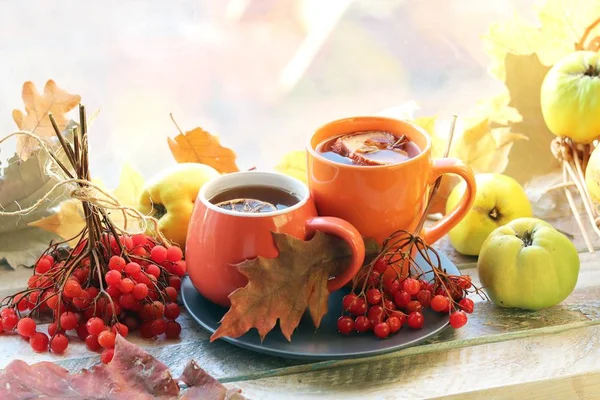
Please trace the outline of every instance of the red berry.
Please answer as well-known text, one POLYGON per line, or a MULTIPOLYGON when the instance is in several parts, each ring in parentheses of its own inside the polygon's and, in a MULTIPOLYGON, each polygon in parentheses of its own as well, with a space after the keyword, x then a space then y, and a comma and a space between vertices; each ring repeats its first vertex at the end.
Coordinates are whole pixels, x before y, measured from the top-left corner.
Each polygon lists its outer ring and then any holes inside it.
POLYGON ((355 318, 354 324, 355 330, 360 333, 366 332, 370 330, 372 327, 372 325, 370 321, 366 316, 362 315, 359 316, 355 318))
POLYGON ((29 309, 33 309, 37 305, 39 298, 40 292, 36 291, 32 292, 31 292, 27 298, 28 300, 28 307, 29 309))
POLYGON ((431 291, 425 289, 421 289, 417 294, 416 298, 421 304, 424 308, 425 308, 429 307, 431 303, 432 295, 431 291))
POLYGON ((161 272, 159 267, 155 265, 151 264, 146 268, 146 272, 150 275, 155 276, 153 277, 159 278, 160 276, 160 272, 161 272))
POLYGON ((431 303, 430 305, 433 310, 439 312, 446 312, 448 311, 450 306, 450 302, 448 298, 444 296, 440 295, 437 295, 432 298, 431 303))
POLYGON ((368 279, 368 285, 372 287, 377 287, 380 285, 381 281, 381 275, 378 271, 374 270, 373 270, 369 276, 368 279))
POLYGON ((17 332, 22 336, 28 338, 32 336, 35 333, 36 329, 36 324, 34 320, 28 317, 25 317, 18 321, 17 326, 17 332))
POLYGON ((120 296, 119 300, 119 304, 122 308, 130 310, 133 310, 137 301, 133 296, 131 293, 127 293, 120 296))
POLYGON ((171 268, 171 273, 172 273, 180 277, 184 276, 186 272, 186 263, 184 260, 180 260, 173 264, 171 268))
POLYGON ((142 283, 137 283, 133 288, 131 292, 131 294, 135 300, 141 300, 145 298, 148 294, 148 287, 146 284, 142 283))
POLYGON ((397 308, 394 303, 394 302, 388 299, 385 299, 384 302, 384 306, 385 310, 389 311, 396 310, 397 308))
POLYGON ((45 258, 41 258, 37 263, 35 269, 36 273, 41 274, 39 275, 44 274, 49 271, 52 266, 52 263, 47 259, 45 258))
POLYGON ((458 278, 457 281, 458 285, 463 289, 468 289, 472 287, 471 277, 467 275, 466 275, 458 278))
POLYGON ((27 310, 29 306, 29 304, 26 296, 22 295, 17 295, 19 296, 15 296, 15 301, 17 305, 17 309, 22 312, 27 310))
POLYGON ((166 320, 162 319, 163 318, 158 318, 151 322, 151 331, 153 335, 157 336, 161 335, 166 332, 166 327, 167 325, 166 320))
POLYGON ((181 286, 181 278, 178 276, 170 276, 169 279, 169 286, 173 287, 178 291, 180 290, 181 286))
POLYGON ((65 311, 60 317, 60 324, 63 329, 67 330, 71 330, 76 328, 78 323, 76 315, 74 313, 70 311, 65 311))
POLYGON ((361 297, 356 299, 356 300, 351 307, 349 311, 354 315, 356 316, 360 315, 364 315, 367 311, 368 307, 366 302, 364 298, 361 297))
POLYGON ((367 290, 366 295, 367 300, 370 305, 374 305, 380 303, 382 299, 382 295, 379 289, 375 288, 370 288, 372 289, 367 290))
POLYGON ((406 307, 406 312, 410 314, 410 313, 415 312, 422 312, 423 308, 422 304, 417 300, 411 300, 406 307))
POLYGON ((47 255, 49 254, 45 255, 41 258, 45 259, 51 263, 49 264, 54 264, 54 259, 52 255, 47 255))
POLYGON ((49 324, 47 329, 48 331, 49 336, 55 336, 56 333, 64 333, 64 329, 61 327, 60 331, 58 330, 58 326, 57 322, 54 322, 49 324))
POLYGON ((102 348, 99 343, 97 335, 94 335, 90 334, 84 339, 86 344, 87 348, 92 351, 98 351, 102 348))
POLYGON ((405 324, 407 316, 403 313, 399 311, 393 311, 389 313, 389 317, 394 317, 399 319, 400 323, 401 326, 405 324))
POLYGON ((82 322, 77 325, 76 330, 77 335, 82 341, 86 341, 85 340, 88 335, 87 328, 86 324, 82 322))
POLYGON ((106 291, 113 300, 114 300, 118 299, 121 294, 121 292, 119 289, 118 285, 112 285, 105 289, 106 291))
POLYGON ((141 272, 141 267, 138 263, 134 262, 131 262, 126 265, 124 269, 126 274, 133 279, 137 279, 141 272))
POLYGON ((127 326, 127 325, 120 323, 116 323, 112 326, 111 331, 116 335, 117 333, 124 337, 127 337, 128 335, 129 329, 127 326))
POLYGON ((416 312, 412 312, 408 315, 407 322, 408 326, 413 329, 419 329, 423 328, 424 324, 424 317, 421 312, 414 311, 416 312))
POLYGON ((183 255, 182 251, 179 247, 173 246, 172 246, 167 249, 167 260, 172 262, 176 262, 182 259, 183 255))
POLYGON ((81 290, 82 290, 80 284, 77 280, 69 279, 65 284, 63 292, 66 296, 71 297, 71 298, 80 296, 81 290))
POLYGON ((112 332, 107 330, 103 330, 98 336, 98 342, 103 348, 110 349, 114 348, 116 335, 112 332))
POLYGON ((412 278, 408 278, 404 280, 402 284, 403 290, 412 296, 417 294, 421 288, 421 284, 416 280, 412 278))
POLYGON ((61 333, 57 333, 50 341, 50 348, 54 353, 61 354, 67 349, 69 342, 68 337, 61 333))
POLYGON ((165 318, 169 319, 170 320, 175 320, 180 314, 180 308, 176 303, 172 302, 165 304, 164 314, 165 318))
POLYGON ((385 292, 391 295, 393 295, 402 289, 399 281, 397 280, 399 279, 394 279, 385 285, 385 292))
POLYGON ((96 297, 99 293, 99 289, 95 287, 91 286, 85 290, 89 294, 92 299, 96 297))
POLYGON ((166 260, 168 251, 167 250, 164 246, 158 245, 151 250, 150 254, 150 258, 155 262, 160 264, 166 260))
POLYGON ((167 324, 165 333, 167 338, 175 338, 179 337, 181 331, 181 327, 180 324, 174 321, 167 321, 167 324))
POLYGON ((135 247, 131 250, 131 254, 140 258, 145 258, 148 256, 148 252, 147 251, 144 247, 138 246, 140 247, 135 247))
POLYGON ((16 326, 19 321, 18 315, 14 314, 7 314, 6 316, 2 317, 2 323, 4 330, 11 330, 16 326))
POLYGON ((400 308, 405 308, 411 300, 411 295, 404 291, 399 291, 394 294, 394 301, 397 307, 400 308))
POLYGON ((105 278, 106 283, 110 286, 116 286, 120 283, 121 279, 121 273, 115 270, 111 270, 106 273, 105 278))
POLYGON ((449 320, 450 324, 453 328, 458 329, 466 325, 468 318, 466 313, 462 311, 454 311, 450 316, 449 320))
POLYGON ((125 259, 119 256, 116 255, 111 257, 108 264, 110 270, 115 270, 121 272, 123 271, 126 265, 126 263, 125 259))
POLYGON ((16 311, 12 308, 5 308, 0 311, 0 317, 4 318, 6 316, 11 315, 15 315, 16 317, 16 311))
POLYGON ((345 295, 342 300, 342 304, 344 312, 345 311, 350 311, 350 310, 358 296, 354 293, 350 293, 350 294, 345 295))
POLYGON ((383 339, 389 336, 390 330, 390 329, 389 325, 384 322, 381 322, 374 325, 373 331, 374 329, 374 333, 377 338, 383 339))
POLYGON ((36 332, 29 338, 29 343, 32 349, 37 352, 41 352, 48 351, 49 345, 49 340, 48 336, 44 333, 40 332, 36 332))
POLYGON ((176 289, 170 286, 169 286, 164 289, 165 293, 171 301, 175 302, 177 299, 177 293, 176 289))
POLYGON ((458 303, 459 307, 464 311, 469 314, 473 312, 474 308, 474 303, 471 299, 467 298, 462 298, 458 303))
POLYGON ((352 318, 347 316, 342 316, 338 318, 337 323, 337 327, 339 332, 343 334, 348 335, 353 331, 354 327, 354 322, 352 318))
POLYGON ((127 278, 123 278, 119 283, 118 288, 119 286, 119 290, 123 293, 128 293, 132 291, 135 285, 135 284, 131 279, 127 278))
POLYGON ((374 305, 369 308, 367 315, 368 318, 374 326, 375 325, 383 321, 384 316, 384 312, 383 307, 382 307, 378 305, 374 305))
POLYGON ((92 335, 98 336, 101 332, 105 330, 105 325, 102 319, 101 319, 97 317, 93 317, 88 320, 86 324, 86 327, 89 334, 92 335))
POLYGON ((394 333, 400 330, 402 326, 402 322, 398 317, 394 316, 390 316, 386 321, 386 323, 389 327, 390 333, 394 333))
POLYGON ((373 267, 375 268, 373 269, 381 274, 382 274, 385 272, 388 267, 388 263, 381 258, 379 258, 375 263, 373 267))
POLYGON ((105 349, 101 354, 101 362, 105 364, 107 364, 111 362, 113 358, 114 354, 114 349, 105 349))

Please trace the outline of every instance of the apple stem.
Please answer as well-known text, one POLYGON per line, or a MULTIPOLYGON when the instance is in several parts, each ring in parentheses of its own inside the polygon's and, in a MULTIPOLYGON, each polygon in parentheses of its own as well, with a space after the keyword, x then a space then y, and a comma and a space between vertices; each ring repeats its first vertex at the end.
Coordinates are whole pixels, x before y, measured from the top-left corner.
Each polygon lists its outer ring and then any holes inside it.
POLYGON ((523 242, 525 247, 528 247, 532 245, 533 241, 533 232, 527 231, 525 231, 523 237, 519 237, 523 242))

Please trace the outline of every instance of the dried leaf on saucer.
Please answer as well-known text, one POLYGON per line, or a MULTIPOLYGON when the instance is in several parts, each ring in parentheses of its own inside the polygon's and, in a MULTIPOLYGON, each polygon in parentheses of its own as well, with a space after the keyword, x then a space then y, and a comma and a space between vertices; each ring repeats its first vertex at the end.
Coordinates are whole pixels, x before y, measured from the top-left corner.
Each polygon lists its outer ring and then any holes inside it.
MULTIPOLYGON (((243 335, 251 329, 256 327, 262 341, 275 326, 278 320, 283 334, 289 342, 302 316, 308 308, 315 327, 319 327, 322 318, 327 313, 329 293, 327 285, 330 276, 335 276, 338 271, 346 266, 351 256, 350 250, 345 242, 337 237, 318 232, 310 240, 306 241, 284 234, 272 233, 274 242, 279 252, 278 258, 269 258, 260 257, 237 264, 238 270, 248 278, 248 284, 230 294, 231 307, 222 319, 219 327, 210 338, 211 342, 225 336, 236 338, 243 335)), ((367 255, 377 254, 380 246, 368 239, 365 243, 367 255)))
POLYGON ((179 163, 193 162, 207 165, 212 167, 221 173, 227 173, 239 171, 239 169, 235 162, 236 156, 235 152, 231 148, 223 147, 220 143, 219 138, 200 128, 178 134, 174 139, 169 138, 168 143, 175 160, 179 163))
MULTIPOLYGON (((49 112, 53 114, 61 131, 65 129, 69 123, 66 114, 77 106, 81 99, 80 95, 73 95, 58 87, 53 80, 48 80, 44 88, 43 94, 39 93, 35 85, 29 81, 24 83, 22 91, 22 97, 25 107, 25 114, 20 110, 13 110, 13 118, 19 129, 32 132, 43 138, 55 137, 55 134, 48 116, 49 112)), ((17 137, 17 153, 22 160, 26 160, 31 154, 33 150, 39 147, 38 142, 29 137, 23 136, 17 137)))

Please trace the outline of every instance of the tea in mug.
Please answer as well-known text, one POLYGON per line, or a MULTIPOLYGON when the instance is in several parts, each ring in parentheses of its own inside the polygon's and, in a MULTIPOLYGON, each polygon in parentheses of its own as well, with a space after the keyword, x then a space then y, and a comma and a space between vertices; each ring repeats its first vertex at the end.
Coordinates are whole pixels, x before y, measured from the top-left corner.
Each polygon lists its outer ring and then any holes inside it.
POLYGON ((398 164, 406 161, 416 156, 420 153, 419 147, 413 142, 403 135, 398 137, 389 132, 379 131, 365 131, 347 134, 328 139, 318 145, 316 151, 326 158, 332 161, 344 164, 366 166, 376 166, 398 164))
POLYGON ((286 209, 296 204, 301 200, 298 196, 283 189, 278 187, 270 186, 249 185, 231 188, 215 195, 209 201, 218 207, 223 209, 245 213, 262 213, 276 211, 286 209))

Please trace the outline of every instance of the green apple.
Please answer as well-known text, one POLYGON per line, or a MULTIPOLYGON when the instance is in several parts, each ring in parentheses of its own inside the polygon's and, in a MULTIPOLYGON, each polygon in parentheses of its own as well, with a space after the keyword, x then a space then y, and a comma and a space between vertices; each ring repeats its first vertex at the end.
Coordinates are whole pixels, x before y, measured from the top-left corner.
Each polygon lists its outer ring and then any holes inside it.
POLYGON ((565 299, 573 290, 577 282, 580 265, 579 255, 573 243, 549 224, 537 218, 519 218, 493 231, 483 245, 478 261, 478 271, 481 284, 492 301, 502 307, 536 310, 556 305, 565 299))
MULTIPOLYGON (((532 207, 522 186, 515 180, 508 176, 496 173, 476 174, 476 194, 473 207, 467 214, 449 233, 449 238, 452 245, 460 254, 478 256, 482 245, 490 233, 495 229, 517 218, 532 216, 532 207)), ((461 199, 466 188, 466 184, 462 181, 452 191, 446 204, 446 213, 450 212, 461 199)))

